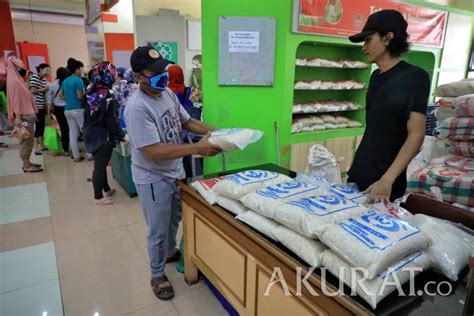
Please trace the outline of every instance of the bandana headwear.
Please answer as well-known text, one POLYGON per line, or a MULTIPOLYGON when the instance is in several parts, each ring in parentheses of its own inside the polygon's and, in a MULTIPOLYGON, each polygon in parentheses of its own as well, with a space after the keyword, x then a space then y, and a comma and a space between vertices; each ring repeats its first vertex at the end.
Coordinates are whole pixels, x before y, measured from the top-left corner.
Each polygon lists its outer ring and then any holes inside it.
POLYGON ((93 72, 92 85, 97 88, 111 88, 115 80, 116 73, 116 69, 114 65, 106 61, 103 61, 95 65, 93 72))

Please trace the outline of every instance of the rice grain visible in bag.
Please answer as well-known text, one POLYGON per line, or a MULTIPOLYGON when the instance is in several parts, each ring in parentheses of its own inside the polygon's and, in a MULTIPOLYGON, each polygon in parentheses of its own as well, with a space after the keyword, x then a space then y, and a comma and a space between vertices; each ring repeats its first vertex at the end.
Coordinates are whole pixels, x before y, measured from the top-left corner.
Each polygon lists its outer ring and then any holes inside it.
POLYGON ((312 267, 320 267, 320 261, 323 251, 327 249, 323 244, 313 239, 307 238, 287 228, 280 224, 273 232, 276 239, 277 240, 312 267))
POLYGON ((320 236, 322 242, 351 265, 355 267, 367 268, 370 280, 378 274, 384 271, 407 255, 426 248, 430 245, 430 241, 428 237, 417 228, 404 221, 387 214, 383 215, 370 211, 369 213, 358 216, 348 218, 328 227, 320 236))
POLYGON ((280 225, 272 220, 258 214, 249 210, 236 216, 236 220, 237 219, 247 224, 259 232, 275 241, 276 239, 274 233, 275 229, 280 225))
POLYGON ((190 184, 208 203, 212 205, 216 203, 218 197, 214 190, 215 185, 224 178, 222 177, 218 177, 216 178, 200 180, 194 182, 190 184))
POLYGON ((231 212, 232 213, 237 215, 244 212, 248 210, 240 201, 236 200, 226 197, 222 196, 218 196, 217 200, 217 204, 223 208, 231 212))
POLYGON ((273 210, 274 214, 274 219, 278 222, 292 229, 296 232, 308 238, 319 238, 320 235, 328 225, 336 223, 339 220, 353 216, 357 216, 370 211, 365 207, 334 194, 327 195, 314 196, 301 198, 287 202, 278 206, 273 210))
POLYGON ((297 181, 289 181, 287 182, 283 182, 260 189, 248 194, 241 198, 241 202, 250 209, 266 217, 273 218, 275 209, 279 205, 291 200, 314 195, 318 195, 323 193, 319 186, 297 181))
POLYGON ((330 250, 326 250, 322 256, 322 265, 332 274, 337 277, 350 287, 354 286, 353 290, 374 309, 376 309, 377 304, 397 289, 396 280, 402 285, 410 280, 410 274, 418 275, 421 272, 416 270, 414 274, 409 271, 410 268, 421 268, 424 270, 430 266, 430 260, 428 256, 422 252, 417 252, 406 257, 392 266, 384 273, 371 280, 362 280, 363 276, 361 272, 351 269, 351 266, 339 256, 330 250), (360 281, 360 285, 357 281, 360 281))
POLYGON ((260 188, 285 181, 291 181, 291 178, 285 175, 279 173, 263 170, 248 170, 225 176, 220 182, 215 185, 214 189, 217 194, 238 200, 245 195, 260 188))
POLYGON ((462 269, 468 265, 470 256, 474 256, 474 236, 470 235, 452 224, 436 218, 421 214, 417 214, 412 217, 410 222, 431 238, 433 244, 424 251, 431 257, 435 269, 440 272, 453 281, 457 281, 458 276, 462 269))
POLYGON ((209 142, 219 147, 224 151, 243 150, 249 144, 257 142, 263 136, 263 132, 257 130, 242 128, 231 128, 227 129, 222 129, 216 130, 211 132, 211 136, 209 138, 209 142))

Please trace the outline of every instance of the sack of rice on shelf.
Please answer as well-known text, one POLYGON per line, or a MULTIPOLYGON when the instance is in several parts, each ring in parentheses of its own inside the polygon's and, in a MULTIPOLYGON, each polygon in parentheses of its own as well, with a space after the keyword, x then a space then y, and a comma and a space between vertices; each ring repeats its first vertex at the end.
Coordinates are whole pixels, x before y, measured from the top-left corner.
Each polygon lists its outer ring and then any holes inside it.
POLYGON ((223 208, 227 210, 236 215, 240 214, 248 210, 240 201, 236 200, 226 197, 222 196, 218 196, 217 200, 217 204, 223 208))
POLYGON ((320 259, 323 251, 327 249, 323 244, 313 239, 307 238, 281 225, 280 224, 273 232, 276 239, 277 240, 312 267, 320 267, 320 259))
POLYGON ((365 214, 344 219, 339 221, 335 224, 328 226, 320 236, 320 240, 333 251, 344 259, 353 267, 359 267, 367 269, 369 279, 373 278, 384 271, 404 257, 417 251, 422 250, 430 246, 430 240, 425 234, 415 227, 406 222, 387 214, 378 214, 372 211, 365 214))
POLYGON ((439 137, 443 138, 447 138, 451 140, 468 141, 474 141, 474 117, 453 117, 441 122, 440 126, 435 129, 439 132, 439 137))
POLYGON ((263 132, 257 130, 242 128, 231 128, 227 129, 222 129, 216 130, 211 132, 211 136, 209 138, 209 142, 219 147, 224 151, 243 150, 249 144, 257 142, 263 136, 263 132))
POLYGON ((424 251, 430 256, 432 260, 433 266, 436 271, 440 272, 450 279, 456 281, 460 272, 468 265, 470 256, 474 256, 474 236, 467 233, 450 223, 436 218, 421 214, 417 214, 409 221, 432 239, 432 245, 424 251))
POLYGON ((280 173, 263 170, 248 170, 225 176, 219 183, 215 185, 214 189, 217 194, 237 200, 241 198, 245 195, 256 190, 267 186, 286 181, 290 181, 293 180, 289 177, 280 173))
POLYGON ((248 194, 241 198, 241 202, 250 209, 262 215, 270 218, 274 218, 275 208, 279 205, 291 200, 294 200, 302 197, 306 197, 314 195, 319 195, 324 193, 319 186, 297 181, 289 181, 287 182, 283 182, 260 189, 248 194))
POLYGON ((451 141, 448 146, 449 148, 449 152, 456 155, 468 157, 474 157, 474 141, 451 141))
POLYGON ((468 94, 470 95, 466 95, 458 97, 454 100, 454 105, 456 112, 456 116, 459 117, 474 117, 474 94, 468 94))
POLYGON ((322 254, 322 266, 332 274, 338 278, 353 290, 375 310, 378 303, 393 292, 397 290, 397 284, 403 285, 410 280, 411 275, 417 275, 429 267, 431 262, 429 256, 422 252, 417 252, 404 258, 375 278, 370 280, 365 279, 362 271, 354 269, 342 258, 333 252, 328 250, 322 254))
POLYGON ((454 167, 439 165, 430 165, 413 173, 410 177, 407 184, 407 191, 414 193, 421 193, 429 195, 433 195, 432 188, 437 188, 441 190, 442 199, 447 202, 453 203, 457 203, 471 207, 474 207, 474 172, 468 172, 460 170, 454 167))
POLYGON ((274 233, 275 229, 280 225, 272 220, 262 216, 252 211, 249 210, 236 216, 235 218, 245 223, 264 235, 272 239, 272 240, 276 240, 274 233))
POLYGON ((369 211, 366 207, 345 199, 334 194, 305 197, 287 202, 278 206, 273 210, 274 214, 274 219, 278 222, 290 228, 296 232, 308 238, 319 238, 320 235, 328 225, 336 223, 338 221, 346 218, 360 215, 369 211))
POLYGON ((433 94, 439 97, 457 97, 474 93, 474 79, 465 79, 463 80, 454 82, 438 86, 435 90, 433 94))
POLYGON ((218 177, 216 178, 200 180, 194 182, 190 184, 208 203, 212 205, 216 203, 217 201, 218 196, 214 190, 215 185, 224 178, 222 177, 218 177))

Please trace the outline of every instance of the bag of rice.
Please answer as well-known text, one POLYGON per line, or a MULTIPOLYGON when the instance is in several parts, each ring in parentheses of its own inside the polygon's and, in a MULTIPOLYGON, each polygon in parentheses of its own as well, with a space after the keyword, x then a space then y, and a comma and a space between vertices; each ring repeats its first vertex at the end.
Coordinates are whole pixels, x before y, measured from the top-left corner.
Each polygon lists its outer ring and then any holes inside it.
POLYGON ((242 128, 230 128, 228 129, 221 129, 211 132, 211 136, 209 138, 209 142, 219 147, 224 151, 242 150, 249 144, 257 142, 263 136, 263 132, 257 130, 242 128))
POLYGON ((466 79, 438 86, 435 90, 433 94, 439 97, 457 97, 473 93, 474 89, 474 79, 466 79))
POLYGON ((474 237, 448 222, 422 214, 417 214, 409 221, 432 239, 432 245, 424 251, 432 258, 434 268, 438 271, 442 273, 451 280, 456 281, 461 270, 468 264, 470 256, 474 256, 474 237))
POLYGON ((333 115, 323 114, 325 115, 321 115, 321 119, 325 122, 323 123, 337 124, 337 122, 336 117, 332 116, 333 115))
POLYGON ((242 203, 236 200, 232 199, 222 196, 218 196, 217 200, 217 204, 223 208, 231 212, 232 213, 237 215, 244 212, 248 210, 242 203))
POLYGON ((474 141, 451 141, 449 145, 449 152, 453 154, 468 157, 474 157, 474 141))
POLYGON ((287 182, 283 182, 260 189, 257 190, 246 195, 242 198, 240 200, 246 207, 262 215, 270 218, 274 218, 274 211, 277 206, 291 200, 314 195, 319 195, 323 193, 319 186, 297 181, 289 181, 287 182))
POLYGON ((387 214, 383 215, 371 211, 366 214, 352 217, 342 220, 333 225, 328 226, 320 236, 322 242, 351 265, 355 267, 367 268, 370 280, 407 255, 426 248, 430 245, 430 241, 428 237, 418 229, 406 222, 387 214))
POLYGON ((421 272, 418 268, 427 269, 430 265, 430 260, 428 256, 422 252, 418 252, 406 257, 391 267, 383 274, 371 280, 363 279, 363 272, 352 269, 350 265, 332 251, 326 250, 322 256, 322 266, 333 275, 337 277, 353 290, 375 310, 378 303, 391 293, 398 289, 396 283, 401 285, 409 281, 411 274, 416 275, 421 272), (415 272, 410 272, 411 268, 415 272))
POLYGON ((218 177, 216 178, 200 180, 194 182, 190 184, 208 203, 212 205, 216 203, 218 197, 215 191, 214 190, 215 185, 222 180, 223 180, 223 177, 218 177))
POLYGON ((440 126, 435 129, 439 131, 439 138, 448 138, 451 140, 470 141, 474 140, 474 117, 453 117, 441 122, 440 126))
POLYGON ((348 127, 353 128, 362 127, 363 125, 363 124, 357 121, 351 120, 347 123, 348 127))
POLYGON ((272 220, 262 216, 252 211, 248 210, 236 216, 236 220, 237 219, 247 224, 259 232, 275 241, 276 239, 274 233, 275 229, 280 225, 272 220))
POLYGON ((448 167, 449 166, 453 167, 465 172, 474 171, 474 158, 465 157, 461 156, 449 156, 451 157, 446 157, 445 163, 448 167))
POLYGON ((312 267, 320 267, 320 259, 323 251, 327 249, 323 244, 317 241, 303 236, 281 225, 280 224, 273 232, 276 239, 277 240, 312 267))
POLYGON ((342 219, 360 215, 369 211, 366 207, 345 199, 334 194, 328 194, 301 198, 284 203, 271 210, 276 221, 292 229, 298 233, 309 238, 319 238, 320 235, 328 225, 333 224, 342 219))
POLYGON ((470 117, 474 116, 474 94, 468 94, 470 95, 465 95, 457 97, 454 101, 454 106, 456 110, 456 116, 461 117, 470 117))
POLYGON ((364 204, 368 196, 368 193, 364 193, 360 192, 359 191, 355 184, 333 184, 331 187, 331 192, 335 194, 344 198, 360 204, 364 204))
POLYGON ((291 181, 290 177, 274 172, 263 170, 248 170, 225 176, 214 188, 214 189, 217 194, 237 200, 241 198, 245 195, 260 188, 282 182, 287 181, 291 181))

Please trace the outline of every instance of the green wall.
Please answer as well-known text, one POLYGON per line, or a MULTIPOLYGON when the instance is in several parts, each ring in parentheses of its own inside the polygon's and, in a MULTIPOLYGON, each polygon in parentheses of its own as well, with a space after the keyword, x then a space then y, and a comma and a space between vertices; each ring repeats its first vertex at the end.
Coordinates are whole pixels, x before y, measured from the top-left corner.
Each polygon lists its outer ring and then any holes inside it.
MULTIPOLYGON (((243 127, 264 130, 264 136, 261 141, 248 147, 243 151, 226 153, 226 165, 228 170, 271 162, 276 164, 277 160, 275 133, 275 121, 279 127, 279 141, 282 149, 281 162, 282 166, 288 166, 290 157, 289 144, 324 140, 324 139, 359 135, 363 134, 363 129, 337 130, 297 135, 292 136, 290 132, 292 115, 293 85, 295 78, 295 59, 299 45, 304 42, 316 42, 320 45, 350 45, 358 47, 344 38, 298 34, 291 33, 292 13, 292 0, 204 0, 202 4, 202 28, 203 40, 202 44, 203 64, 204 121, 219 128, 231 127, 243 127), (275 16, 277 22, 276 33, 275 78, 273 87, 222 87, 217 85, 218 65, 218 19, 221 16, 275 16)), ((439 67, 440 49, 424 48, 416 48, 425 53, 412 53, 408 58, 430 71, 431 76, 437 77, 437 73, 431 67, 439 67)), ((221 156, 205 158, 205 173, 217 172, 222 170, 222 163, 221 156)))

